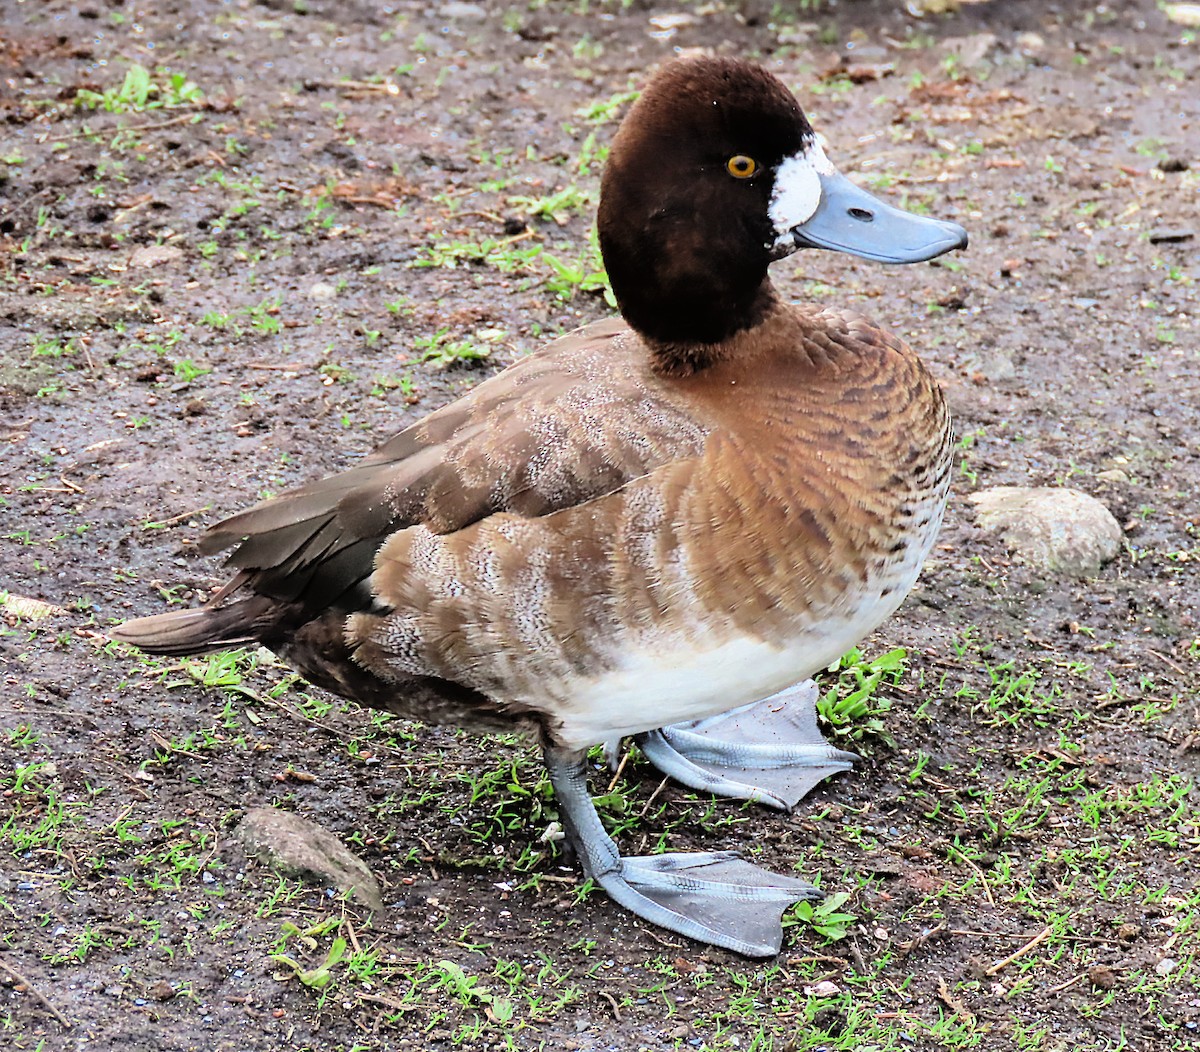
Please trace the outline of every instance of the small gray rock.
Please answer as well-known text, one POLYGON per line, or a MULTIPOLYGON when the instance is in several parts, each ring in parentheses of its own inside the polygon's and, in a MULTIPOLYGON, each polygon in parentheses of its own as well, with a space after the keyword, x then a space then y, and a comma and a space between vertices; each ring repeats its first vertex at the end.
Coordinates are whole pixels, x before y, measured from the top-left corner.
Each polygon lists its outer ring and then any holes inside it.
POLYGON ((235 834, 248 853, 281 872, 351 892, 358 901, 373 911, 383 912, 381 889, 364 862, 349 850, 333 835, 316 824, 293 813, 270 807, 249 809, 235 834))
POLYGON ((130 257, 129 265, 134 268, 155 269, 181 262, 185 257, 184 251, 180 247, 169 245, 150 245, 137 248, 130 257))
POLYGON ((1170 228, 1160 227, 1151 230, 1146 237, 1151 244, 1170 243, 1180 243, 1192 239, 1195 235, 1195 231, 1189 228, 1175 227, 1170 228))
POLYGON ((1024 562, 1039 569, 1083 576, 1095 576, 1103 564, 1116 557, 1120 550, 1123 536, 1120 526, 1106 507, 1093 497, 1073 489, 1050 487, 1003 487, 992 488, 972 495, 980 525, 997 531, 1024 562))
POLYGON ((969 67, 979 64, 998 43, 998 39, 995 34, 988 32, 982 32, 961 37, 952 37, 944 39, 941 46, 948 52, 956 55, 963 64, 969 67))
POLYGON ((480 5, 466 2, 451 2, 442 7, 438 12, 439 16, 448 20, 466 20, 481 21, 488 17, 488 11, 480 5))

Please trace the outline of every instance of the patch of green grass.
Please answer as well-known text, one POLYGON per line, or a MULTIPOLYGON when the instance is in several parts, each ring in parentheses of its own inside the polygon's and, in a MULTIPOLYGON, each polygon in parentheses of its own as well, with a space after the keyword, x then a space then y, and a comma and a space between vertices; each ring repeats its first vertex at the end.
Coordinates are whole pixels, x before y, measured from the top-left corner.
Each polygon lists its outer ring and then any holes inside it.
POLYGON ((955 697, 972 702, 972 711, 980 715, 982 724, 992 726, 1029 722, 1036 726, 1048 726, 1060 715, 1062 688, 1052 681, 1045 689, 1040 686, 1041 673, 1032 667, 1018 671, 1013 660, 994 665, 981 661, 981 667, 988 681, 982 688, 967 683, 960 687, 955 697))
MULTIPOLYGON (((304 928, 285 921, 272 959, 286 969, 285 973, 312 991, 320 1007, 336 1001, 346 1005, 358 1003, 377 1012, 384 1006, 379 1022, 387 1029, 400 1028, 409 1033, 449 1032, 454 1046, 478 1047, 483 1040, 495 1047, 512 1048, 511 1035, 550 1021, 568 1006, 583 1000, 583 992, 569 971, 558 968, 545 954, 528 955, 517 961, 495 956, 481 966, 479 952, 472 955, 469 964, 447 959, 433 960, 418 959, 356 944, 344 930, 340 918, 326 918, 304 928)), ((487 943, 473 940, 467 930, 458 939, 461 946, 479 951, 488 950, 487 943)))
POLYGON ((0 828, 0 843, 14 854, 36 852, 56 855, 60 850, 62 840, 70 824, 70 806, 63 800, 61 788, 55 778, 55 766, 49 759, 16 764, 11 777, 0 778, 0 790, 9 803, 10 813, 0 828))
POLYGON ((201 324, 214 329, 231 332, 235 337, 240 337, 245 333, 246 329, 243 323, 248 322, 250 328, 264 335, 275 335, 281 331, 282 325, 277 316, 280 310, 282 302, 282 296, 266 298, 257 304, 243 307, 227 313, 215 310, 205 313, 201 319, 201 324))
POLYGON ((53 358, 61 358, 74 356, 77 352, 75 341, 71 339, 64 340, 43 334, 38 334, 32 338, 31 343, 30 358, 48 357, 53 358))
POLYGON ((885 728, 884 720, 892 705, 891 700, 880 695, 880 688, 898 684, 904 673, 908 651, 898 647, 877 658, 868 660, 856 646, 844 656, 829 670, 837 679, 818 697, 817 710, 821 722, 834 736, 834 741, 854 742, 857 749, 865 739, 874 738, 894 748, 894 742, 885 728))
POLYGON ((421 355, 419 360, 436 368, 445 368, 453 365, 476 362, 487 359, 496 345, 503 341, 507 334, 501 329, 485 329, 477 331, 472 337, 464 339, 452 339, 448 328, 443 328, 430 335, 413 338, 413 346, 421 355))
POLYGON ((616 310, 617 304, 609 283, 599 247, 597 231, 593 225, 583 249, 574 260, 564 259, 547 252, 543 253, 542 260, 550 269, 545 281, 546 288, 563 300, 571 300, 576 293, 602 294, 610 307, 616 310))
POLYGON ((173 369, 174 374, 182 384, 190 384, 201 376, 206 375, 212 372, 211 368, 204 367, 196 364, 191 359, 186 358, 175 361, 173 369))
POLYGON ((616 93, 606 99, 587 104, 576 111, 578 116, 589 123, 596 124, 605 124, 615 122, 622 113, 624 107, 636 100, 640 95, 640 91, 630 90, 616 93))
POLYGON ((507 203, 522 212, 530 218, 550 220, 560 226, 566 225, 575 216, 589 212, 594 203, 591 193, 572 184, 551 194, 540 197, 514 195, 507 198, 507 203))
POLYGON ((851 897, 849 892, 837 892, 815 902, 801 902, 793 906, 784 920, 785 931, 798 922, 810 928, 828 942, 832 943, 845 938, 859 919, 855 913, 846 912, 843 908, 851 897))
POLYGON ((82 109, 101 109, 114 113, 140 112, 153 109, 200 105, 204 99, 200 88, 183 74, 163 70, 154 74, 139 64, 134 64, 128 69, 121 85, 98 92, 87 89, 78 89, 74 100, 82 109))
POLYGON ((458 241, 440 242, 421 247, 418 256, 408 265, 418 268, 429 267, 447 269, 458 269, 467 265, 483 265, 504 273, 522 273, 537 274, 537 269, 534 262, 542 253, 541 245, 523 246, 518 243, 527 239, 525 235, 517 235, 511 238, 498 239, 486 238, 478 243, 458 241))

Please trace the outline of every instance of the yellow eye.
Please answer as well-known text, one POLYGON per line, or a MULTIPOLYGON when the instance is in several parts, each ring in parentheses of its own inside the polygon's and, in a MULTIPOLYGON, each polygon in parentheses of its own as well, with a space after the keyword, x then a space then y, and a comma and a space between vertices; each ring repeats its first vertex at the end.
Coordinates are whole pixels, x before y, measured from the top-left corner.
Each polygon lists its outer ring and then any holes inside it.
POLYGON ((727 161, 727 171, 736 178, 745 179, 754 175, 759 169, 758 163, 751 157, 743 155, 735 155, 727 161))

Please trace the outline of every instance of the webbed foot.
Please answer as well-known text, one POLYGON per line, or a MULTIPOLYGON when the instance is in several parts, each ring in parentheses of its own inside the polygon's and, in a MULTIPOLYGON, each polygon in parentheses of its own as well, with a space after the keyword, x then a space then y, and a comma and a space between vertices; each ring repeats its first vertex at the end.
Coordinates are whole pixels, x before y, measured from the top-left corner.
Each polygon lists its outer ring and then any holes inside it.
POLYGON ((810 679, 768 698, 713 717, 677 724, 636 736, 640 749, 660 770, 687 786, 714 794, 758 802, 789 811, 823 779, 835 773, 851 769, 857 756, 829 745, 818 729, 816 719, 817 685, 810 679))
POLYGON ((556 793, 565 830, 578 855, 585 874, 597 882, 617 903, 644 919, 674 932, 755 958, 778 954, 783 936, 781 920, 783 911, 795 902, 822 898, 820 890, 805 881, 771 872, 746 861, 731 852, 699 853, 675 853, 622 859, 613 840, 606 834, 587 789, 584 754, 552 748, 546 749, 546 764, 556 793))
POLYGON ((806 881, 774 873, 746 861, 731 851, 706 853, 675 853, 622 859, 619 872, 595 878, 612 897, 641 916, 697 940, 725 947, 749 957, 773 956, 780 951, 783 934, 781 919, 783 912, 796 902, 823 898, 822 891, 806 881))

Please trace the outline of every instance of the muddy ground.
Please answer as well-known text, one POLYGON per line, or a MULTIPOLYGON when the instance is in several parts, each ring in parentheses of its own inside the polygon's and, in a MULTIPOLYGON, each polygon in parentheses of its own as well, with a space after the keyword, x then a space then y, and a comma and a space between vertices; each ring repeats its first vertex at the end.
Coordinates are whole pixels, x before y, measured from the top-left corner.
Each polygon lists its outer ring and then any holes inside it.
POLYGON ((2 0, 0 34, 0 588, 8 591, 0 644, 0 1046, 15 1049, 1179 1049, 1196 1047, 1200 913, 1200 710, 1200 330, 1200 43, 1154 3, 722 3, 378 3, 326 0, 2 0), (863 649, 868 659, 905 646, 907 669, 877 686, 874 717, 845 734, 868 758, 786 815, 711 800, 666 784, 635 754, 601 805, 627 849, 735 847, 845 894, 823 918, 792 916, 779 960, 757 964, 648 928, 581 884, 541 835, 557 814, 534 754, 520 742, 421 729, 338 704, 259 653, 195 662, 152 661, 104 640, 114 621, 204 599, 225 575, 194 549, 202 526, 282 488, 345 466, 382 439, 560 331, 609 313, 589 238, 603 153, 631 91, 679 48, 758 56, 796 89, 837 163, 889 199, 965 224, 971 250, 929 265, 894 269, 804 252, 773 271, 788 296, 859 308, 905 336, 931 362, 955 410, 961 460, 944 533, 917 592, 863 649), (1031 571, 974 521, 969 495, 1000 484, 1074 486, 1104 501, 1124 529, 1124 550, 1091 581, 1031 571), (246 808, 274 803, 331 829, 364 858, 385 887, 383 917, 247 859, 230 835, 246 808))

